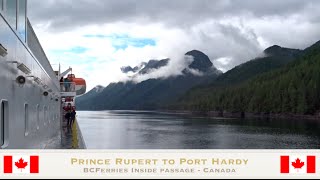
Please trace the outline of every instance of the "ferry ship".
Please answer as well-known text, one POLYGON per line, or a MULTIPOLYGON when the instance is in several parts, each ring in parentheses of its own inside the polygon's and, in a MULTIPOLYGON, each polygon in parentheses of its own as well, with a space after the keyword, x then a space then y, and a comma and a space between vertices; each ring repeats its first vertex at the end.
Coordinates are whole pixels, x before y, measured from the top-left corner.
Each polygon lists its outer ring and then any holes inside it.
POLYGON ((64 136, 62 131, 65 127, 63 106, 67 103, 74 103, 75 96, 85 93, 86 89, 85 80, 80 78, 76 78, 74 74, 70 74, 72 71, 71 67, 64 72, 60 72, 60 68, 54 71, 35 33, 27 16, 27 0, 0 0, 0 149, 34 149, 57 148, 65 148, 60 146, 64 136), (66 82, 60 84, 61 77, 68 78, 69 82, 68 89, 65 88, 66 82))

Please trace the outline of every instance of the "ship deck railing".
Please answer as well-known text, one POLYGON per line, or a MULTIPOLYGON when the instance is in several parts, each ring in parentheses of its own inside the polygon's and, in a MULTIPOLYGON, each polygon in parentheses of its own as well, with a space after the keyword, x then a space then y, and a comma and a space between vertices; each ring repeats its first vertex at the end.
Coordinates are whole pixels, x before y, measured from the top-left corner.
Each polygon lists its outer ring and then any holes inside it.
POLYGON ((76 96, 76 84, 73 82, 61 82, 60 84, 60 88, 61 96, 64 97, 72 97, 76 96))
POLYGON ((60 84, 60 88, 61 92, 75 92, 75 88, 76 84, 73 82, 61 82, 60 84))

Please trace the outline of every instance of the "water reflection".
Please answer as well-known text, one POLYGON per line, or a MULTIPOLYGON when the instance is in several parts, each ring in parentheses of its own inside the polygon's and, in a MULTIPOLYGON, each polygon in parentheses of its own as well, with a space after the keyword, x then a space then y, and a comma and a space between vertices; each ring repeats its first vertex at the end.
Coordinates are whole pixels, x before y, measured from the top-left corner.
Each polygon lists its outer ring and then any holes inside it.
POLYGON ((320 143, 319 122, 302 120, 278 120, 270 119, 266 120, 242 119, 225 119, 209 118, 189 117, 181 115, 160 113, 147 111, 109 111, 87 112, 83 111, 78 113, 78 121, 87 146, 87 148, 96 149, 312 149, 316 149, 320 148, 320 143))

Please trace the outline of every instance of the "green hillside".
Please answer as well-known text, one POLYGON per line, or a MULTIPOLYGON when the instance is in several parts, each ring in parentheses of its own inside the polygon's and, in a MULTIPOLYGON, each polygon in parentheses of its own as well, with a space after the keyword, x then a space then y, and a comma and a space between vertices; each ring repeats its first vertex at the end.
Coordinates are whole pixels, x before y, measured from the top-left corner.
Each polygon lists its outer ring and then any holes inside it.
POLYGON ((190 91, 175 104, 172 108, 189 110, 212 111, 245 112, 281 113, 310 114, 314 114, 320 110, 320 53, 320 42, 317 43, 303 51, 303 55, 293 62, 282 68, 268 72, 241 83, 235 83, 222 86, 212 86, 204 88, 197 88, 190 91))

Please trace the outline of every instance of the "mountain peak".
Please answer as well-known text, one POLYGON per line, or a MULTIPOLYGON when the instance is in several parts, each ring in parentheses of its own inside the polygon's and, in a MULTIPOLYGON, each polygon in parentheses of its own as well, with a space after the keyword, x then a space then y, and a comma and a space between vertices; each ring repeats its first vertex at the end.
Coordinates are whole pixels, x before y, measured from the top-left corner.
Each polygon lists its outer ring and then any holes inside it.
POLYGON ((282 47, 278 45, 274 45, 270 47, 269 47, 263 51, 265 52, 263 53, 270 54, 271 55, 280 51, 281 51, 282 47))
POLYGON ((274 45, 264 50, 264 53, 269 56, 281 56, 285 55, 283 56, 291 55, 295 55, 301 50, 295 49, 293 49, 282 47, 278 45, 274 45))
POLYGON ((135 73, 139 71, 144 68, 144 67, 147 63, 145 62, 140 63, 137 67, 136 65, 133 69, 131 66, 124 66, 120 68, 123 73, 125 73, 125 74, 130 72, 135 73))
POLYGON ((101 92, 105 87, 101 85, 98 85, 94 87, 94 91, 97 92, 101 92))
POLYGON ((186 53, 186 55, 200 54, 205 55, 207 55, 199 50, 193 49, 195 50, 192 50, 186 53))
POLYGON ((170 60, 168 57, 167 59, 157 60, 150 60, 147 62, 143 62, 139 64, 141 65, 136 66, 133 68, 130 66, 125 66, 121 67, 121 71, 126 74, 130 72, 135 73, 143 74, 147 74, 151 72, 153 70, 159 69, 165 66, 167 66, 170 60))
POLYGON ((133 72, 134 71, 132 67, 130 66, 124 66, 120 68, 123 73, 133 72))
POLYGON ((201 71, 202 72, 206 72, 210 70, 212 68, 213 64, 210 60, 208 56, 202 52, 198 50, 193 50, 188 52, 184 55, 188 55, 193 57, 194 59, 194 60, 189 66, 189 68, 201 71))
POLYGON ((319 49, 320 47, 320 40, 316 42, 311 46, 305 49, 305 51, 311 51, 309 50, 319 49))
POLYGON ((165 66, 167 66, 168 62, 169 64, 170 59, 163 59, 161 60, 151 60, 147 62, 149 63, 146 63, 144 68, 139 71, 139 74, 147 74, 151 71, 155 69, 159 69, 165 66))

